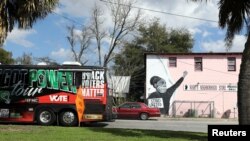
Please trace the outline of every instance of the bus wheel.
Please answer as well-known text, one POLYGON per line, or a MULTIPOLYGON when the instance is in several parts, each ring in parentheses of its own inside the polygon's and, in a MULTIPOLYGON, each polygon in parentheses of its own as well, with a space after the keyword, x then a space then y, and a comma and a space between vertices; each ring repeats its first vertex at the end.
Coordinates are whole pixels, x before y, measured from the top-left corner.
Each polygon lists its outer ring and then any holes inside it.
POLYGON ((40 109, 37 114, 37 120, 38 124, 43 125, 50 125, 54 124, 54 123, 56 120, 56 116, 54 112, 52 110, 48 109, 40 109))
POLYGON ((77 120, 78 122, 77 118, 77 114, 75 112, 68 110, 69 111, 64 111, 59 114, 59 121, 60 125, 65 126, 76 126, 77 124, 77 120))

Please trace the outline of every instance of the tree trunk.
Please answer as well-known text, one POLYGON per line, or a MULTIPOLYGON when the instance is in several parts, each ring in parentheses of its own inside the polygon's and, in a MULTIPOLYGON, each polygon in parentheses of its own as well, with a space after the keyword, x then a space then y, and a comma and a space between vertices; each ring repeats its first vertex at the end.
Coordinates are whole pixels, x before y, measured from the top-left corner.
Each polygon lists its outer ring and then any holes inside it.
POLYGON ((243 52, 241 65, 239 77, 238 88, 238 116, 239 124, 242 125, 250 125, 250 34, 248 34, 247 42, 245 44, 245 48, 243 52))
POLYGON ((4 25, 4 22, 2 18, 0 16, 0 48, 2 48, 7 35, 7 32, 5 26, 7 25, 4 25))

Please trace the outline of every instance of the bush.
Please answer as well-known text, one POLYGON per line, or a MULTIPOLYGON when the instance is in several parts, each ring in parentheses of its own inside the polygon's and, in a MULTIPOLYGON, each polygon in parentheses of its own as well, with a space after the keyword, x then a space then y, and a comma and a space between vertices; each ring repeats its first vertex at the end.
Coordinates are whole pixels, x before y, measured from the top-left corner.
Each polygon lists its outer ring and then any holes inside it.
POLYGON ((188 117, 197 117, 198 115, 198 111, 195 109, 188 109, 188 117))

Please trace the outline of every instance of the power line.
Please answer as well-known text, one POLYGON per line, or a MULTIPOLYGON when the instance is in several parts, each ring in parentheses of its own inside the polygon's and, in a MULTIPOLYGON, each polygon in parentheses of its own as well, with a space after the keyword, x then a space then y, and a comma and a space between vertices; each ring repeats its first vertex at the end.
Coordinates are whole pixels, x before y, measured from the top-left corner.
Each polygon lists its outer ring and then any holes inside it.
POLYGON ((63 18, 68 20, 71 21, 71 22, 81 26, 83 26, 83 24, 73 19, 61 14, 57 13, 53 11, 53 13, 59 16, 63 17, 63 18))
POLYGON ((218 23, 218 21, 206 19, 200 18, 189 16, 178 14, 176 14, 168 12, 160 11, 151 9, 145 8, 134 6, 127 5, 125 4, 121 4, 113 2, 106 1, 104 0, 99 0, 106 3, 116 4, 119 5, 117 4, 124 6, 135 8, 148 11, 159 13, 164 14, 175 16, 186 18, 198 20, 210 22, 218 23))
MULTIPOLYGON (((133 8, 141 9, 142 10, 154 12, 164 14, 175 16, 178 16, 179 17, 192 19, 204 21, 217 23, 218 21, 206 19, 194 17, 182 15, 180 14, 176 14, 168 12, 161 11, 145 8, 135 6, 131 6, 133 8)), ((56 12, 52 12, 55 14, 62 17, 67 20, 78 25, 83 26, 83 24, 73 19, 68 17, 68 16, 63 15, 56 12)), ((114 4, 118 4, 118 3, 106 1, 104 0, 99 0, 102 2, 114 4)), ((124 4, 120 4, 120 5, 125 6, 130 6, 128 5, 124 4)))

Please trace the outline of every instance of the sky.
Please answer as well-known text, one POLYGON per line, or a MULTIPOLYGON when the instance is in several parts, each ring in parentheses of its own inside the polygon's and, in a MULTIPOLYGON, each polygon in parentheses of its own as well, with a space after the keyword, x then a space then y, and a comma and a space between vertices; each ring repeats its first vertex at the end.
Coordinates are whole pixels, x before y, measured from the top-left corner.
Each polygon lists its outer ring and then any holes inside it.
MULTIPOLYGON (((81 27, 85 25, 90 18, 91 9, 92 9, 95 3, 103 8, 103 13, 105 20, 104 24, 107 29, 112 25, 112 21, 109 15, 109 10, 107 6, 108 2, 97 0, 60 0, 60 5, 50 14, 44 19, 39 21, 34 24, 32 29, 26 30, 20 30, 16 28, 10 33, 8 35, 4 45, 5 50, 12 52, 13 58, 21 57, 23 53, 32 54, 33 57, 49 57, 59 63, 66 61, 73 61, 69 43, 66 37, 68 33, 66 27, 68 26, 75 25, 80 31, 81 27)), ((242 52, 243 50, 246 39, 244 35, 244 31, 240 34, 235 36, 232 48, 228 51, 225 46, 224 38, 225 36, 225 28, 224 30, 218 27, 218 0, 211 0, 206 3, 204 2, 200 3, 196 3, 185 0, 137 0, 134 5, 135 9, 140 8, 143 13, 143 17, 148 21, 158 17, 160 23, 166 25, 167 28, 186 28, 191 34, 195 42, 192 52, 237 52, 242 52)), ((98 65, 97 59, 97 55, 84 54, 84 58, 90 58, 89 65, 98 65)), ((104 43, 108 44, 108 40, 104 43)), ((103 50, 103 55, 106 53, 103 50)), ((97 50, 93 50, 94 53, 97 50)))

